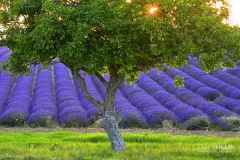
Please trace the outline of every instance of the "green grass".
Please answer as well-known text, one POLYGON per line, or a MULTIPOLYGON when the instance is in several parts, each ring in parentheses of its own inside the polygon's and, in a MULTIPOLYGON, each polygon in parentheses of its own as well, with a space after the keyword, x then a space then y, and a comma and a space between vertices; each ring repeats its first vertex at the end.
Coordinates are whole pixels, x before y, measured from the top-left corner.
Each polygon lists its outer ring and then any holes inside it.
POLYGON ((108 140, 106 134, 102 133, 92 133, 86 134, 66 132, 23 132, 0 132, 0 159, 4 159, 8 160, 13 159, 24 159, 28 160, 37 159, 41 160, 45 159, 68 160, 133 160, 175 160, 179 159, 183 160, 206 159, 227 160, 225 159, 234 160, 240 160, 240 138, 223 138, 213 137, 191 136, 176 136, 164 134, 140 134, 124 133, 123 136, 127 145, 127 151, 120 153, 116 153, 112 151, 108 140))

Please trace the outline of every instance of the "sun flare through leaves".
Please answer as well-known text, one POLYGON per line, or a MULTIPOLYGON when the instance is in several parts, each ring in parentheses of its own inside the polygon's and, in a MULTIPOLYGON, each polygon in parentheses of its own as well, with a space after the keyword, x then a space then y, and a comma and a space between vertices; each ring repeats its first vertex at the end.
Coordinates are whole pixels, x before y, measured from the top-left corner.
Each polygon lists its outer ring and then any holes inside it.
POLYGON ((147 14, 151 16, 155 16, 159 15, 160 5, 160 4, 156 2, 147 6, 147 14))

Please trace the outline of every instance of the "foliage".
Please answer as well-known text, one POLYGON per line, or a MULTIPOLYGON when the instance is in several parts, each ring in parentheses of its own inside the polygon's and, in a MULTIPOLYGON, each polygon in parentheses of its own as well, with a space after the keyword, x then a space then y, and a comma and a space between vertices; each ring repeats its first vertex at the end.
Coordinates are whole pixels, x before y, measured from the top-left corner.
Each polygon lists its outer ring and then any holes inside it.
POLYGON ((0 12, 0 23, 6 27, 1 33, 1 41, 0 45, 6 45, 13 51, 10 60, 5 67, 17 73, 26 72, 30 62, 35 63, 44 62, 47 66, 53 59, 59 59, 73 71, 81 69, 86 71, 91 74, 99 73, 107 73, 109 68, 114 66, 117 72, 132 80, 138 76, 138 72, 146 70, 159 64, 163 63, 169 66, 178 67, 186 63, 186 56, 191 55, 200 58, 201 65, 204 69, 209 70, 218 67, 222 68, 232 66, 240 57, 240 39, 239 28, 230 26, 222 23, 222 20, 228 16, 228 7, 225 0, 219 0, 225 5, 219 9, 211 7, 217 1, 203 0, 180 1, 172 0, 149 0, 145 1, 139 0, 132 0, 130 4, 123 0, 85 0, 81 1, 55 0, 3 0, 0 5, 4 7, 0 12), (158 8, 158 12, 151 14, 147 11, 154 3, 158 8), (24 17, 22 21, 18 19, 24 17))
POLYGON ((174 83, 176 87, 183 87, 184 85, 184 78, 179 76, 176 76, 174 79, 174 83))

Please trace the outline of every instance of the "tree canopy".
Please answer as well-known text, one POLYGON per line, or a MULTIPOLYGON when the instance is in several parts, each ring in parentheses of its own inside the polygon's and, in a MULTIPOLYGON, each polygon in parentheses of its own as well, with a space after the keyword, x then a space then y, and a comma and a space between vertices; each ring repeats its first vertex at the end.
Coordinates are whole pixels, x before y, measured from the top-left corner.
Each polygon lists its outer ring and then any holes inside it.
POLYGON ((144 71, 161 63, 169 66, 178 67, 186 63, 186 59, 188 55, 199 57, 202 66, 208 69, 213 69, 217 67, 233 67, 235 62, 240 59, 239 28, 234 28, 228 25, 222 23, 223 19, 228 17, 228 7, 225 1, 221 0, 224 5, 222 8, 215 8, 212 6, 215 1, 203 0, 186 0, 182 1, 172 0, 149 0, 145 1, 139 0, 84 0, 80 1, 54 0, 3 0, 1 14, 1 22, 6 28, 1 34, 1 45, 6 45, 12 50, 12 54, 8 66, 13 71, 17 73, 26 71, 28 62, 49 64, 52 60, 58 58, 66 65, 73 70, 77 70, 82 69, 92 74, 108 72, 108 66, 116 67, 117 72, 124 74, 127 78, 135 77, 139 71, 144 71), (156 12, 150 14, 150 10, 153 5, 157 8, 156 12))

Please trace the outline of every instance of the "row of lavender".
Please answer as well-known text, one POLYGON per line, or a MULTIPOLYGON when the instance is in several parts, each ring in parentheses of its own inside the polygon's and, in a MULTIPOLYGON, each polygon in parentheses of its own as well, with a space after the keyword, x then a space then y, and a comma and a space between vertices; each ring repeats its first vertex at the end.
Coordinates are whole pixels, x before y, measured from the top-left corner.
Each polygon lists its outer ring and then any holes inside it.
MULTIPOLYGON (((231 97, 231 94, 223 96, 221 91, 208 85, 207 81, 211 78, 216 78, 214 76, 204 73, 210 77, 206 82, 197 78, 197 74, 201 77, 204 72, 193 66, 190 68, 184 67, 179 70, 170 69, 164 72, 159 75, 157 70, 153 69, 148 75, 142 72, 141 77, 136 83, 136 87, 126 85, 122 85, 118 91, 115 100, 116 111, 123 118, 120 122, 120 127, 128 127, 161 126, 166 119, 174 124, 178 124, 187 129, 197 129, 213 125, 226 129, 238 126, 235 122, 239 120, 239 102, 237 97, 231 97), (173 80, 175 75, 183 76, 185 79, 185 88, 175 88, 173 80), (200 73, 190 74, 195 70, 200 73), (207 101, 213 99, 215 103, 207 101)), ((70 70, 60 63, 55 63, 55 65, 48 68, 48 70, 41 70, 42 64, 37 67, 32 66, 31 69, 32 74, 26 77, 11 78, 10 73, 5 72, 0 75, 0 122, 4 124, 13 125, 23 124, 27 122, 30 125, 45 125, 48 123, 59 123, 64 126, 86 126, 97 119, 99 115, 99 110, 89 102, 83 96, 79 82, 72 76, 70 70)), ((84 78, 87 85, 87 89, 94 98, 102 102, 105 96, 105 88, 101 82, 94 76, 85 75, 84 78)), ((238 72, 234 69, 229 71, 237 76, 238 72)), ((234 85, 226 83, 228 88, 234 85)), ((235 87, 237 92, 239 89, 235 87)))

